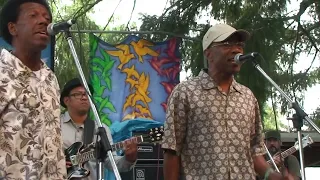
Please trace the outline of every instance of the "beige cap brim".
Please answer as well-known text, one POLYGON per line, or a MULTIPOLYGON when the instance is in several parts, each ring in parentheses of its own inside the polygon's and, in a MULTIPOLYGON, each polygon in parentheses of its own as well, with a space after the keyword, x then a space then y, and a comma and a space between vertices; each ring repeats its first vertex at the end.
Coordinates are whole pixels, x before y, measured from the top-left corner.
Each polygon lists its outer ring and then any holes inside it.
POLYGON ((225 40, 231 36, 237 34, 238 34, 241 39, 239 40, 243 42, 244 42, 248 40, 250 38, 250 34, 249 32, 245 30, 240 29, 235 31, 229 32, 227 32, 218 37, 214 40, 211 42, 220 42, 225 40))

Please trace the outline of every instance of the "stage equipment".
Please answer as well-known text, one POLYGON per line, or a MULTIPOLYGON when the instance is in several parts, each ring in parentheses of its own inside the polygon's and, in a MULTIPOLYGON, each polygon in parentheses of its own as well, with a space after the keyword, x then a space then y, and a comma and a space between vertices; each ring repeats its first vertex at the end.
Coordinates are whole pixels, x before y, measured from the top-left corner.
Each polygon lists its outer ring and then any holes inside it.
MULTIPOLYGON (((291 108, 293 108, 296 112, 291 119, 293 122, 294 127, 297 129, 297 133, 299 145, 299 151, 301 170, 301 176, 302 180, 305 180, 305 175, 304 158, 303 149, 302 145, 303 145, 302 141, 301 132, 301 128, 303 125, 303 120, 306 120, 320 135, 320 129, 315 124, 302 109, 297 102, 295 102, 275 83, 264 71, 259 65, 255 59, 256 58, 250 58, 250 60, 255 68, 274 86, 287 101, 291 104, 291 108)), ((263 59, 262 55, 260 53, 259 56, 263 59)))

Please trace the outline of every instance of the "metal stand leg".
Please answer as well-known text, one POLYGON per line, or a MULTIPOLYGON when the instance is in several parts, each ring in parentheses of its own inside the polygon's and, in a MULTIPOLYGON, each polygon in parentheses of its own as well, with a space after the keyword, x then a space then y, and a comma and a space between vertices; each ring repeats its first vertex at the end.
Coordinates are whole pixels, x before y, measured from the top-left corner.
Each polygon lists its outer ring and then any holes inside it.
POLYGON ((255 68, 271 83, 290 104, 292 104, 292 108, 296 111, 297 119, 298 126, 296 127, 298 131, 298 136, 300 157, 301 171, 302 180, 305 180, 305 175, 304 160, 302 144, 301 133, 301 128, 303 124, 303 120, 306 120, 320 135, 320 130, 301 108, 300 107, 297 103, 292 101, 288 95, 269 77, 263 70, 255 60, 253 58, 252 62, 255 68))
POLYGON ((97 123, 98 129, 98 133, 97 133, 100 138, 100 142, 96 149, 98 153, 97 154, 98 171, 97 174, 99 180, 104 180, 104 165, 106 151, 112 166, 115 175, 117 180, 121 180, 121 178, 118 170, 113 157, 112 150, 110 143, 106 134, 106 132, 102 124, 96 108, 94 103, 93 102, 90 90, 89 89, 78 58, 72 39, 72 36, 68 28, 66 31, 65 29, 65 35, 71 50, 76 65, 83 84, 86 90, 91 108, 94 114, 96 125, 97 123))

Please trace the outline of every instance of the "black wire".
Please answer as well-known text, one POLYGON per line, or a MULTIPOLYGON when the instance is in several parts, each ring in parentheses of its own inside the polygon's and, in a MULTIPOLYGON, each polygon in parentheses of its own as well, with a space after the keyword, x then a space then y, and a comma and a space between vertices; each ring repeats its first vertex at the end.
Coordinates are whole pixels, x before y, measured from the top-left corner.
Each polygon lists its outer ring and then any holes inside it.
MULTIPOLYGON (((113 18, 113 17, 115 13, 115 12, 122 1, 123 0, 120 0, 117 5, 115 9, 114 9, 112 14, 109 18, 106 25, 104 27, 102 31, 106 31, 105 30, 113 18)), ((99 39, 102 35, 102 34, 101 32, 98 37, 99 39)))
POLYGON ((52 1, 55 6, 57 10, 57 12, 59 16, 62 21, 64 20, 61 14, 60 13, 60 12, 55 0, 52 0, 52 1))
POLYGON ((83 63, 84 54, 83 53, 82 45, 81 34, 80 30, 79 25, 76 20, 77 34, 78 32, 79 44, 79 53, 81 57, 83 63))

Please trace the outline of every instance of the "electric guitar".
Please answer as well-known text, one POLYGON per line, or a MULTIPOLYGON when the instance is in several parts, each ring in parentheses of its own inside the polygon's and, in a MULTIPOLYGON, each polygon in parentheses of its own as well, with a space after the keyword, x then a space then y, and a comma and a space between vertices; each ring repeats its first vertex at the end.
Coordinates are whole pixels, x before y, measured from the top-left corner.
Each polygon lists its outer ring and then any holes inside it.
MULTIPOLYGON (((292 154, 298 150, 299 150, 299 143, 297 140, 294 145, 290 148, 282 152, 282 153, 275 156, 273 158, 279 157, 281 155, 282 160, 283 159, 287 157, 292 154)), ((303 148, 307 146, 312 144, 314 142, 310 136, 308 135, 307 135, 303 138, 302 139, 302 146, 303 148)), ((274 168, 273 163, 272 164, 271 160, 266 161, 269 163, 272 168, 274 168)), ((256 179, 259 180, 263 180, 263 178, 262 178, 257 175, 256 174, 256 179)), ((278 168, 280 168, 279 166, 278 168)))
MULTIPOLYGON (((87 161, 94 160, 96 156, 94 148, 95 144, 96 143, 92 143, 85 148, 83 143, 81 142, 75 142, 69 147, 65 150, 66 161, 71 162, 72 166, 67 168, 67 177, 68 179, 79 178, 83 178, 87 177, 90 173, 90 171, 89 170, 84 168, 84 165, 87 161)), ((160 128, 153 128, 148 130, 149 134, 147 135, 141 135, 133 137, 128 140, 133 141, 134 141, 138 143, 142 143, 145 142, 150 143, 154 143, 162 140, 162 137, 164 133, 162 125, 160 128)), ((122 141, 115 144, 111 145, 112 151, 116 151, 124 149, 125 141, 122 141)))
MULTIPOLYGON (((284 151, 280 154, 273 157, 274 158, 279 157, 281 155, 282 160, 283 159, 287 157, 292 154, 298 150, 299 150, 299 143, 297 140, 294 145, 290 148, 284 151)), ((302 146, 303 148, 307 146, 312 144, 314 142, 310 136, 308 135, 307 135, 303 138, 302 139, 302 146)), ((271 160, 266 161, 271 165, 272 165, 272 164, 271 160)))

